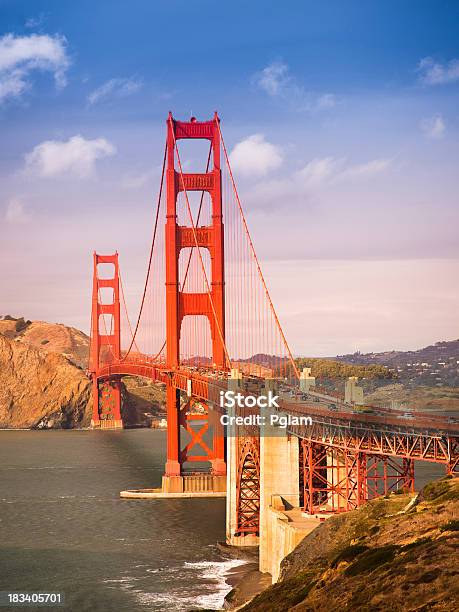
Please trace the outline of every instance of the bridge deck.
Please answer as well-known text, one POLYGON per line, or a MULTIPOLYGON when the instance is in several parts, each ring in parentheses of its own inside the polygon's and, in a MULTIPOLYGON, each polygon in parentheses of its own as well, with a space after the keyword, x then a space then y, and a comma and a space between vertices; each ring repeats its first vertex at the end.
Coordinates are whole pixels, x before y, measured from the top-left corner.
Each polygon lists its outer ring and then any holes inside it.
MULTIPOLYGON (((288 432, 299 437, 338 448, 361 452, 416 459, 457 465, 459 460, 459 425, 447 418, 425 412, 414 412, 413 417, 407 418, 393 410, 374 408, 372 413, 364 413, 335 396, 327 396, 322 393, 308 392, 306 402, 298 398, 279 400, 280 410, 291 415, 311 416, 313 422, 312 426, 289 425, 288 432), (331 402, 335 409, 330 409, 331 402)), ((228 372, 210 369, 186 367, 170 370, 164 364, 144 355, 136 355, 101 368, 98 374, 99 379, 106 379, 116 375, 134 375, 148 378, 164 384, 170 379, 176 388, 189 395, 218 404, 219 392, 228 388, 228 372)), ((260 379, 252 385, 251 392, 262 393, 265 380, 260 379)), ((241 389, 241 393, 248 395, 248 390, 241 389)))

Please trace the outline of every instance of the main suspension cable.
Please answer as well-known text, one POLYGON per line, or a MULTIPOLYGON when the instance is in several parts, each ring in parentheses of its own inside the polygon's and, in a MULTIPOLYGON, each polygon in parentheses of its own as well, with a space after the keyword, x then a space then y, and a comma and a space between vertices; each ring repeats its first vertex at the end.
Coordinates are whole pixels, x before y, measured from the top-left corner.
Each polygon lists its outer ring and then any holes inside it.
POLYGON ((157 202, 156 213, 152 241, 149 256, 149 258, 146 279, 138 317, 134 333, 128 350, 122 359, 123 362, 126 359, 130 352, 134 343, 139 327, 145 301, 150 273, 158 225, 159 216, 163 186, 167 151, 167 143, 166 141, 164 152, 162 170, 160 185, 157 202))
POLYGON ((242 207, 231 168, 227 151, 222 134, 218 118, 216 121, 228 170, 230 175, 231 181, 239 210, 247 236, 252 254, 270 307, 273 316, 279 331, 293 369, 296 376, 299 380, 300 375, 289 346, 281 326, 276 312, 268 290, 250 234, 242 207))
POLYGON ((140 353, 139 347, 135 341, 135 336, 133 332, 128 312, 127 307, 124 291, 123 283, 122 280, 121 271, 120 269, 118 270, 121 295, 122 301, 126 318, 131 336, 133 344, 139 353, 140 353))

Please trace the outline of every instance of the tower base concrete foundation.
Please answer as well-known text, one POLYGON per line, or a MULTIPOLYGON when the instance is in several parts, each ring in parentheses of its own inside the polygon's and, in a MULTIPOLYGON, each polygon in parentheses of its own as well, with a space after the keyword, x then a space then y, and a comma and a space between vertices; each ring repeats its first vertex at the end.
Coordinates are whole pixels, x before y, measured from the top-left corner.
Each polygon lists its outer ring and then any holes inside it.
POLYGON ((163 476, 162 481, 162 487, 158 488, 131 490, 122 491, 119 495, 123 498, 140 499, 207 497, 226 497, 226 476, 220 476, 209 474, 198 474, 186 474, 178 476, 163 476))
POLYGON ((101 429, 108 430, 119 429, 123 429, 123 422, 121 419, 117 420, 113 420, 105 419, 97 420, 91 419, 91 429, 101 429))

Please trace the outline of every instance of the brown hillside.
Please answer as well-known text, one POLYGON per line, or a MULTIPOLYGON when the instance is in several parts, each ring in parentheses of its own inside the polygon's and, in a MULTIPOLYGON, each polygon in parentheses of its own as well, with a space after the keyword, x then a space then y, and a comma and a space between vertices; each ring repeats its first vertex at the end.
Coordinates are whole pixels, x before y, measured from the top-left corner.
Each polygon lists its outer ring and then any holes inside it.
POLYGON ((89 337, 79 330, 61 324, 51 323, 40 321, 26 321, 22 318, 10 320, 0 320, 0 333, 6 337, 31 346, 39 350, 44 349, 49 352, 55 352, 63 355, 75 364, 83 369, 87 368, 89 349, 89 337))
POLYGON ((88 426, 90 422, 90 408, 88 403, 90 394, 90 383, 83 371, 62 355, 44 350, 39 350, 27 343, 5 337, 0 334, 0 428, 62 428, 88 426))
POLYGON ((363 610, 367 612, 450 611, 459 609, 459 478, 436 481, 425 486, 416 500, 410 495, 395 495, 371 501, 360 509, 330 518, 308 535, 284 561, 281 581, 261 593, 242 609, 249 612, 323 612, 363 610))
MULTIPOLYGON (((23 317, 0 319, 0 337, 3 341, 0 357, 0 427, 14 428, 23 427, 83 427, 90 425, 91 411, 90 384, 85 372, 87 366, 89 349, 89 337, 77 329, 63 325, 38 321, 25 321, 23 317)), ((164 407, 165 397, 162 388, 150 381, 134 377, 124 377, 122 417, 126 426, 149 426, 165 415, 164 407)))

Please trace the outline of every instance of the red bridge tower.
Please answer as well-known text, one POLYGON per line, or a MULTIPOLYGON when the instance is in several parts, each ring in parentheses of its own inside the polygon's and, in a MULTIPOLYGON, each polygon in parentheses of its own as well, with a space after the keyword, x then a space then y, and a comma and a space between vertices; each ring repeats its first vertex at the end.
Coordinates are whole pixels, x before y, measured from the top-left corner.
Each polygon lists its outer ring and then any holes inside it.
POLYGON ((91 340, 90 369, 92 373, 93 395, 93 412, 91 426, 95 428, 122 428, 121 409, 121 381, 119 376, 112 375, 109 379, 100 381, 99 374, 101 366, 119 361, 121 355, 120 336, 120 309, 118 253, 111 255, 100 255, 94 252, 94 265, 93 280, 91 340), (109 278, 100 278, 99 264, 110 264, 111 272, 109 278), (109 296, 101 293, 107 288, 109 296), (109 322, 105 317, 109 316, 109 322), (103 299, 104 295, 107 299, 103 299))
MULTIPOLYGON (((224 243, 220 159, 220 139, 217 113, 211 121, 199 122, 192 118, 189 122, 175 121, 170 113, 167 122, 167 198, 166 243, 166 330, 167 364, 172 371, 180 365, 180 333, 184 316, 206 316, 211 329, 213 365, 221 370, 226 366, 224 339, 225 319, 224 284, 224 243), (211 278, 209 282, 209 291, 204 293, 192 293, 181 291, 179 284, 179 260, 181 248, 208 248, 211 264, 211 278), (177 219, 177 199, 180 192, 185 192, 186 200, 188 191, 205 191, 210 194, 212 203, 212 224, 196 230, 194 219, 187 227, 179 225, 177 219), (212 149, 213 168, 207 173, 183 173, 178 155, 177 142, 181 139, 205 139, 210 141, 212 149), (177 159, 179 168, 174 165, 177 159)), ((202 416, 192 413, 190 402, 181 407, 180 394, 170 379, 167 385, 167 459, 163 489, 170 491, 183 491, 183 464, 187 461, 210 461, 212 476, 223 478, 226 472, 223 428, 217 419, 213 419, 213 444, 211 448, 204 442, 202 436, 209 427, 209 407, 207 406, 207 422, 202 421, 202 416), (191 440, 182 450, 181 443, 181 425, 191 434, 191 440), (191 454, 192 449, 198 445, 205 453, 200 455, 191 454), (203 424, 197 432, 192 426, 192 422, 200 420, 203 424)))

